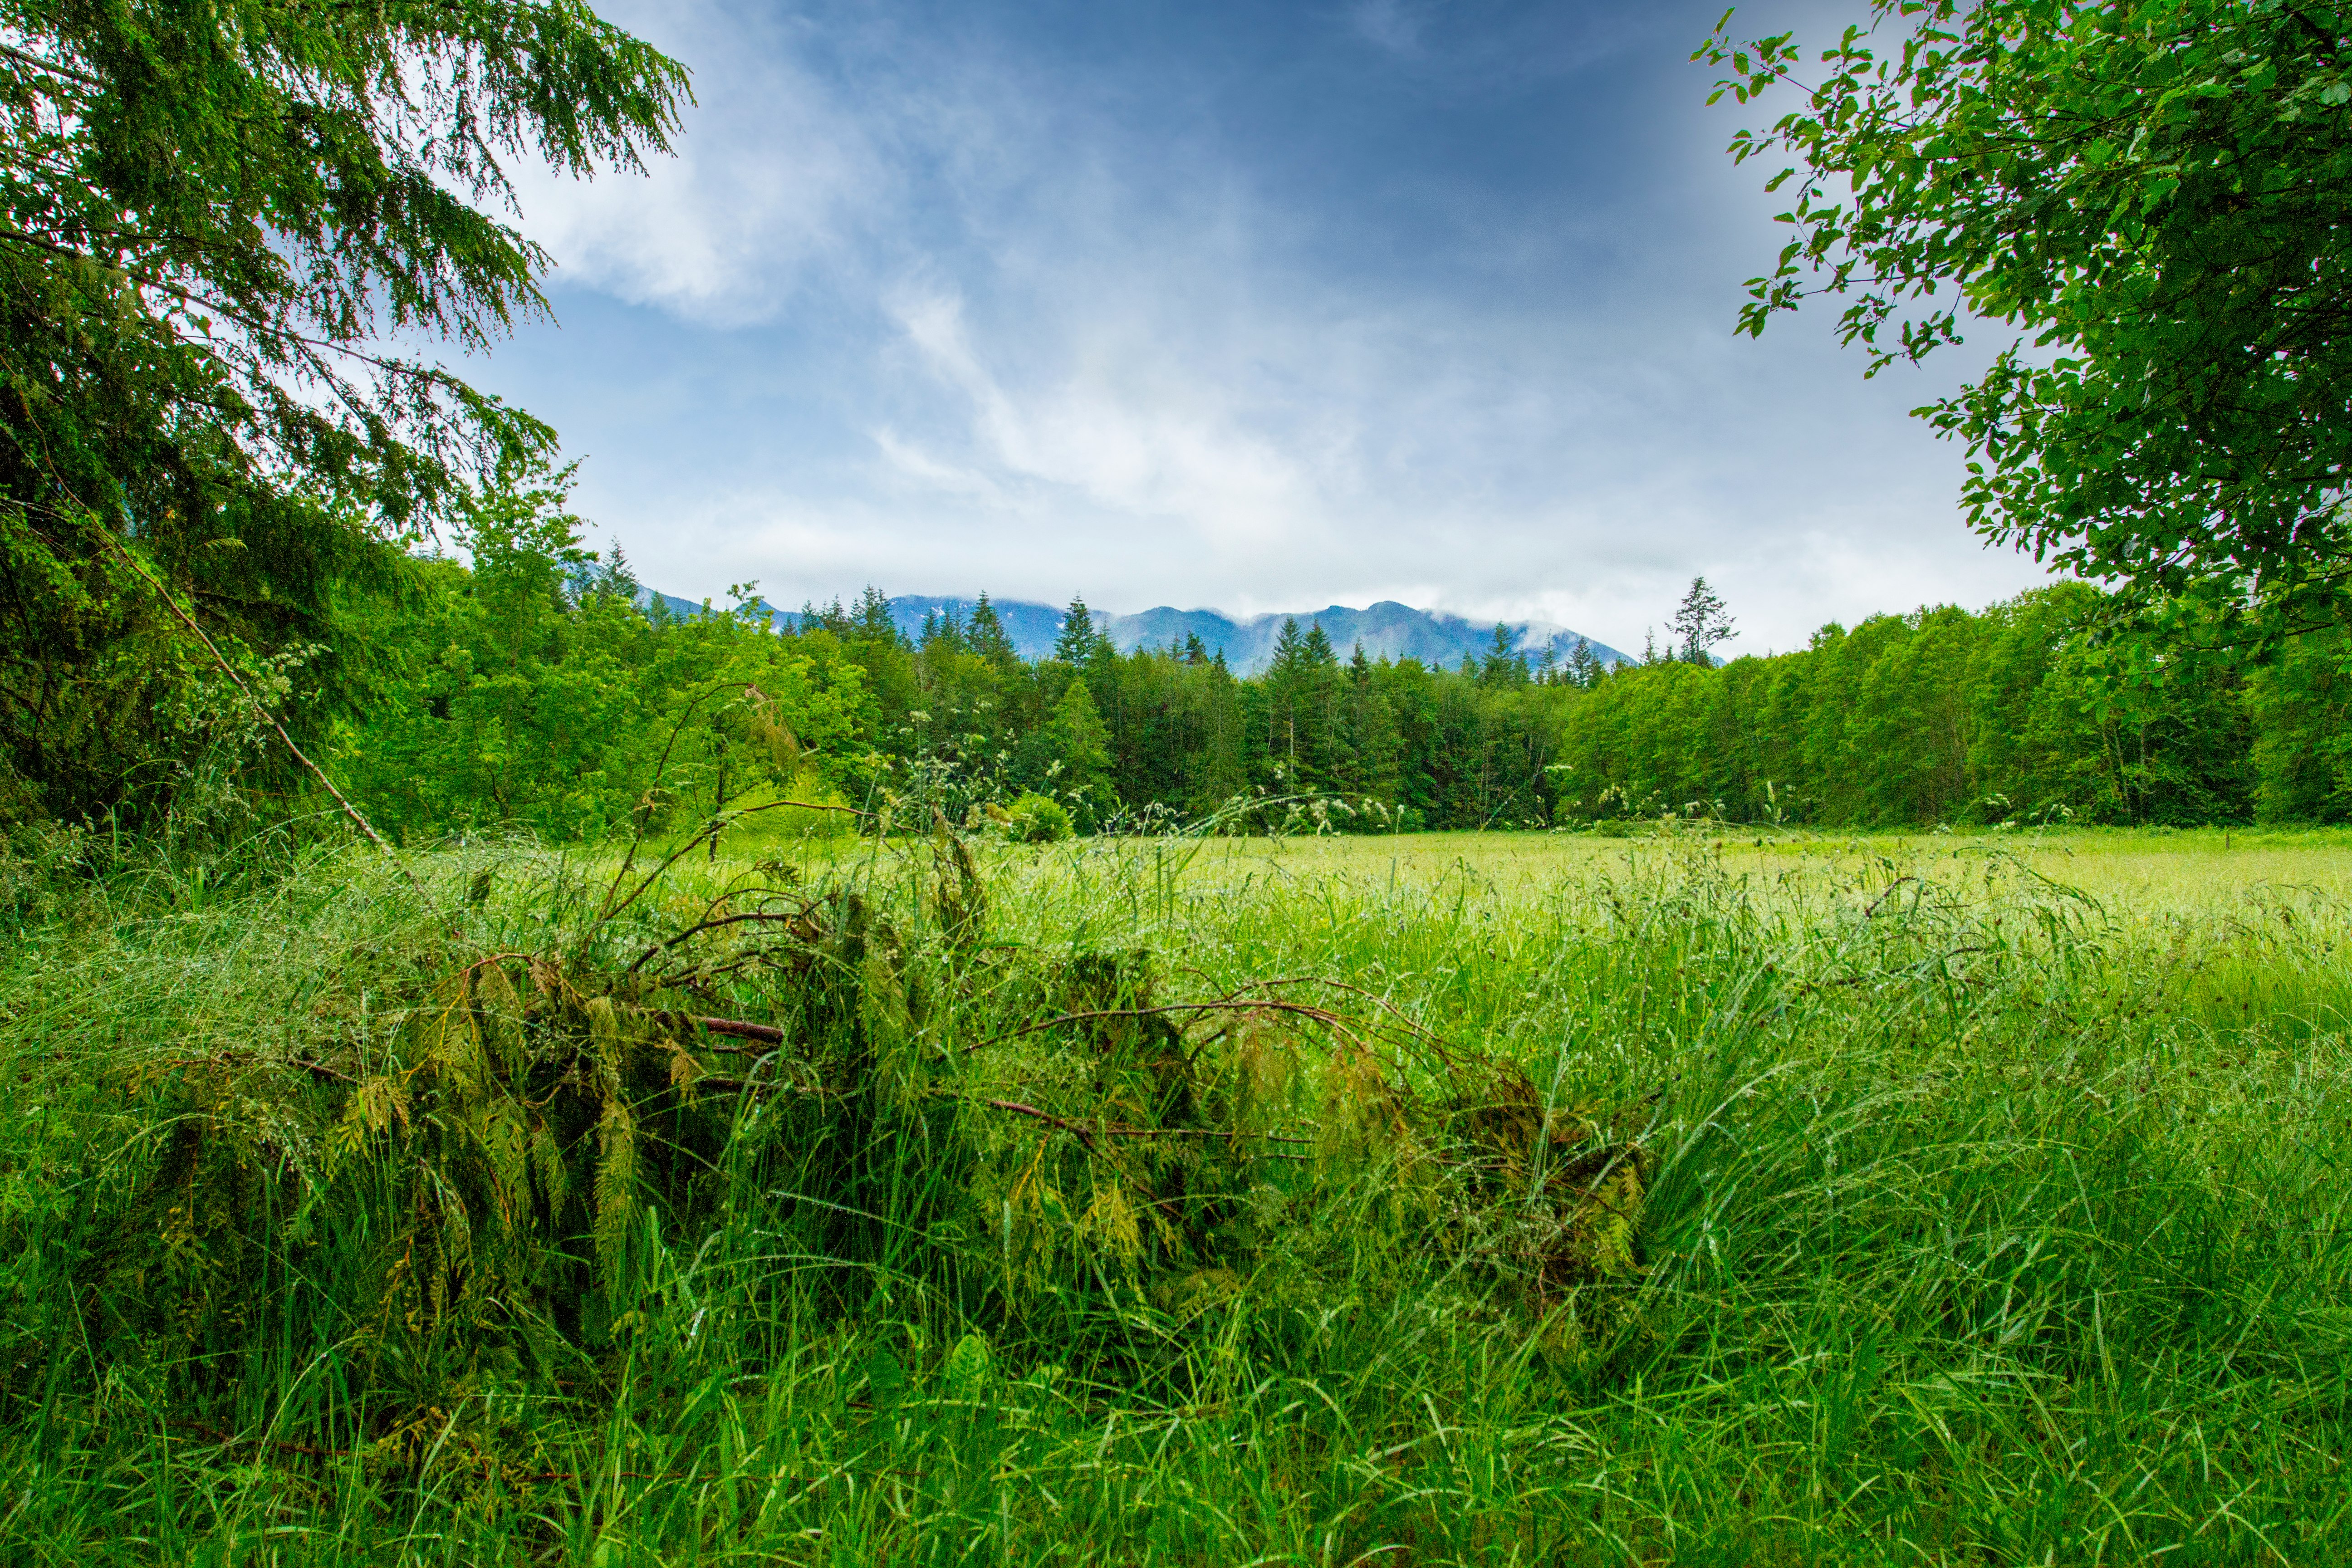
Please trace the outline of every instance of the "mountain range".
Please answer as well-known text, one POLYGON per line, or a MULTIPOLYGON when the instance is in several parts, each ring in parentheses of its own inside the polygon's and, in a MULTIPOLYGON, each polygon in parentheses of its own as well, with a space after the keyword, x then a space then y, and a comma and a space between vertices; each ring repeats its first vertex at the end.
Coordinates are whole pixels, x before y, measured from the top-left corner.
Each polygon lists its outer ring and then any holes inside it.
MULTIPOLYGON (((1370 658, 1413 658, 1427 665, 1457 666, 1464 657, 1482 658, 1492 647, 1493 625, 1382 600, 1362 609, 1336 605, 1315 610, 1234 617, 1213 609, 1181 610, 1165 605, 1130 614, 1094 613, 1097 626, 1119 649, 1182 645, 1187 636, 1196 636, 1213 654, 1221 650, 1236 674, 1257 674, 1269 663, 1284 621, 1294 615, 1302 628, 1318 624, 1344 660, 1360 640, 1370 658)), ((1065 611, 1048 604, 1018 600, 992 600, 992 605, 1014 647, 1026 659, 1050 654, 1059 634, 1065 611)), ((1622 651, 1548 622, 1508 623, 1515 647, 1538 660, 1548 647, 1564 663, 1580 640, 1604 664, 1633 662, 1622 651)), ((969 614, 971 600, 929 595, 900 595, 887 600, 894 623, 910 638, 919 635, 925 617, 952 609, 960 616, 969 614)), ((652 593, 677 616, 699 614, 701 605, 672 595, 652 593)))

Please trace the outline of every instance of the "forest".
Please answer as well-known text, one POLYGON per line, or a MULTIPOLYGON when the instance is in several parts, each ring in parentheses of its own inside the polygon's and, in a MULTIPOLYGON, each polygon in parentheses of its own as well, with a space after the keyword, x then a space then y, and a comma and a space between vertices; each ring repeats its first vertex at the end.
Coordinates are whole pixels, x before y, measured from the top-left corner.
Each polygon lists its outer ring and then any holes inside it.
POLYGON ((2341 629, 2298 633, 2269 649, 2218 648, 2197 627, 2150 628, 2095 586, 2063 582, 1974 612, 1948 605, 1821 629, 1802 650, 1719 663, 1685 634, 1642 661, 1606 667, 1589 657, 1534 665, 1499 626, 1491 652, 1450 669, 1336 648, 1317 625, 1287 625, 1268 668, 1244 679, 1202 646, 1115 649, 1079 601, 1049 658, 1020 659, 981 593, 968 616, 934 616, 911 638, 894 626, 881 593, 774 617, 747 587, 733 606, 674 616, 641 594, 625 563, 590 559, 560 508, 466 535, 471 566, 441 555, 404 562, 408 592, 367 602, 367 676, 331 743, 341 772, 375 821, 415 840, 513 823, 556 839, 595 838, 657 795, 661 811, 710 811, 801 791, 917 822, 936 804, 958 823, 1028 795, 1052 800, 1078 832, 1217 820, 1221 831, 1376 832, 1588 827, 1668 816, 1827 827, 1982 826, 2018 822, 2171 826, 2342 821, 2352 809, 2352 645, 2341 629), (749 687, 798 741, 786 774, 754 736, 749 687), (709 697, 679 734, 676 716, 709 697))

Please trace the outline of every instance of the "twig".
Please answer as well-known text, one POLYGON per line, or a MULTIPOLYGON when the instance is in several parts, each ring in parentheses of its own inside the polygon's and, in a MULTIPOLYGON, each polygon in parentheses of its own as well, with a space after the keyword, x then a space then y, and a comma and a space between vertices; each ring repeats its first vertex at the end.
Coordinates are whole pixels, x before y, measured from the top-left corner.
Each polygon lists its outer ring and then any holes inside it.
POLYGON ((648 947, 629 967, 625 973, 634 973, 647 961, 665 950, 703 931, 738 923, 760 921, 789 921, 806 918, 811 910, 805 905, 802 910, 787 913, 766 911, 744 912, 705 921, 648 947))
POLYGON ((0 55, 16 59, 34 68, 94 87, 100 85, 98 79, 74 68, 46 59, 24 50, 0 43, 0 55))
POLYGON ((688 1021, 699 1026, 708 1033, 755 1040, 772 1045, 781 1045, 786 1042, 786 1032, 777 1026, 741 1020, 688 1016, 688 1021))
POLYGON ((1091 1152, 1101 1152, 1092 1131, 1082 1125, 1021 1102, 981 1098, 971 1102, 991 1108, 1035 1119, 1074 1135, 1091 1152))
POLYGON ((1881 905, 1899 888, 1906 883, 1914 883, 1919 879, 1914 876, 1906 875, 1898 878, 1867 906, 1864 911, 1864 919, 1874 918, 1881 905))
POLYGON ((1326 977, 1310 975, 1281 978, 1250 983, 1227 994, 1237 995, 1244 991, 1298 984, 1312 984, 1341 989, 1362 996, 1392 1017, 1409 1032, 1419 1037, 1435 1047, 1442 1060, 1450 1067, 1454 1061, 1447 1042, 1433 1031, 1408 1016, 1389 1002, 1363 986, 1326 977))

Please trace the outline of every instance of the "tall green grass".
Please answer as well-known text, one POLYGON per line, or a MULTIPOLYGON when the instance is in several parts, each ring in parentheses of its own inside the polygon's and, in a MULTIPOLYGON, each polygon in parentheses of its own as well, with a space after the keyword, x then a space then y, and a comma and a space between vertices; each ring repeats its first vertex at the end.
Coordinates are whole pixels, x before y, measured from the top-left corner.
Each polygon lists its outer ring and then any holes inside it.
MULTIPOLYGON (((1991 851, 1745 876, 1699 849, 1589 866, 1541 890, 1496 889, 1466 863, 1434 884, 1191 861, 1173 841, 980 853, 984 918, 922 841, 784 872, 691 856, 621 917, 594 918, 613 869, 518 845, 454 850, 420 861, 434 910, 373 861, 319 850, 227 880, 159 865, 72 879, 28 902, 0 983, 10 1098, 0 1128, 0 1556, 25 1563, 2322 1563, 2352 1558, 2347 1055, 2347 911, 2315 895, 2268 893, 2215 915, 2148 921, 2095 904, 1991 851), (487 1261, 435 1301, 383 1282, 452 1142, 350 1112, 358 1082, 425 1067, 417 1018, 487 963, 561 962, 581 996, 750 878, 815 910, 801 956, 714 979, 696 1006, 784 1026, 793 1085, 693 1097, 637 1073, 643 1196, 614 1237, 546 1210, 501 1284, 487 1261), (1135 1018, 1051 1023, 1063 1014, 1260 998, 1298 1004, 1135 1018), (1197 1105, 1150 1102, 1177 1029, 1197 1105), (1166 1198, 1164 1234, 1132 1194, 1166 1198)), ((587 1030, 585 1002, 558 998, 527 1026, 587 1030)), ((526 1099, 589 1091, 515 1072, 526 1099)), ((596 1164, 598 1131, 572 1129, 572 1157, 596 1164)))

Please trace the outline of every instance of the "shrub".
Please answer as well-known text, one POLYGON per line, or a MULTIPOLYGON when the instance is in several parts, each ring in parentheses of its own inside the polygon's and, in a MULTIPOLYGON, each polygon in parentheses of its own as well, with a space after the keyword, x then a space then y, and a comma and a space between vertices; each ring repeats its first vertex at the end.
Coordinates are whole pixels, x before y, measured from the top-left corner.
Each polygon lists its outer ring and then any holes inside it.
POLYGON ((1070 816, 1061 805, 1049 797, 1029 792, 1017 798, 1010 807, 1006 833, 1013 841, 1026 843, 1053 843, 1068 839, 1074 832, 1070 816))

